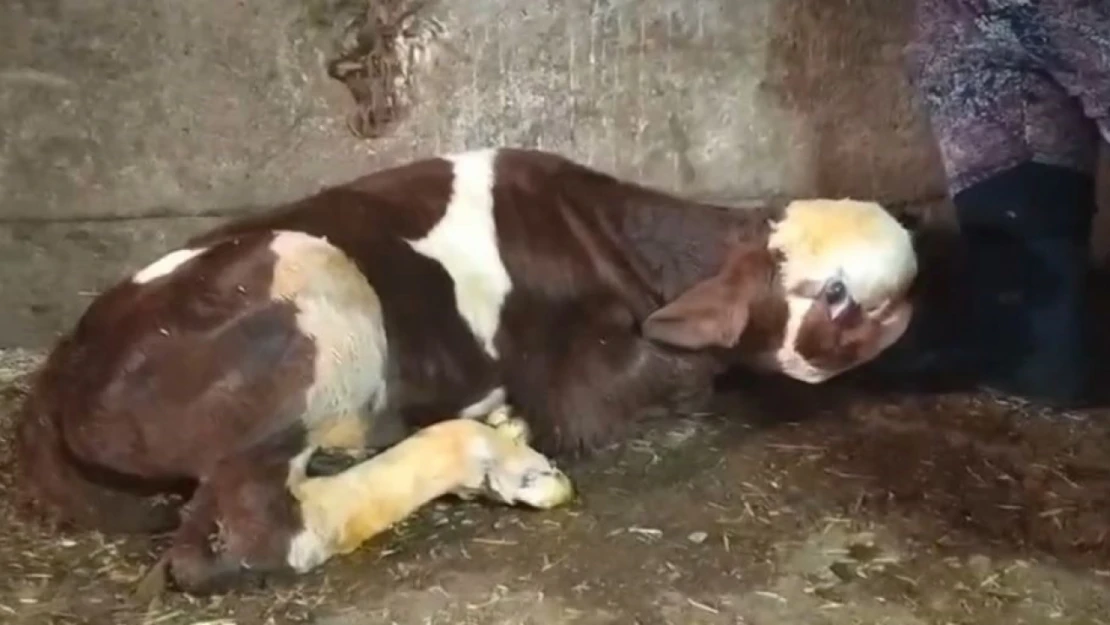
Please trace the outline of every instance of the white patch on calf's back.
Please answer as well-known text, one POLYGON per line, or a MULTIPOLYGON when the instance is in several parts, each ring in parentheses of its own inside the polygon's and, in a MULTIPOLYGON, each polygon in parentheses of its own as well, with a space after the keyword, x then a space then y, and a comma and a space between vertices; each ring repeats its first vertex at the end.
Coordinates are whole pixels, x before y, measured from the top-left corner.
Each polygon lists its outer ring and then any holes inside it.
POLYGON ((489 355, 498 356, 493 341, 499 325, 502 305, 512 287, 511 280, 500 256, 494 214, 493 190, 498 149, 484 149, 443 157, 454 165, 451 196, 443 217, 423 238, 409 242, 415 251, 440 263, 452 278, 458 311, 489 355))
POLYGON ((353 416, 372 417, 386 402, 385 370, 387 354, 387 342, 378 295, 351 259, 341 250, 322 239, 302 232, 278 232, 270 248, 278 256, 271 287, 271 298, 292 300, 297 308, 297 327, 315 341, 314 381, 307 391, 304 422, 310 429, 337 417, 353 416))
POLYGON ((197 256, 205 252, 207 248, 186 248, 173 251, 163 256, 135 273, 132 278, 132 282, 139 284, 145 284, 167 275, 197 256))

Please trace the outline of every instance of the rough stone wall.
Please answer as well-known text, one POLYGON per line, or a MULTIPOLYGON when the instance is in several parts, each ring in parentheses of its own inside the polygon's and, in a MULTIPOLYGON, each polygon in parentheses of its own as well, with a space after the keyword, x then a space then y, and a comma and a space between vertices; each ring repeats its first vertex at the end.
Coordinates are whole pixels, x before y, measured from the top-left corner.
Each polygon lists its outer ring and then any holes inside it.
POLYGON ((73 322, 98 290, 225 214, 287 199, 406 158, 493 144, 534 146, 561 152, 624 176, 687 194, 735 201, 798 195, 850 195, 900 202, 922 201, 943 194, 935 154, 905 81, 901 59, 909 0, 682 0, 444 1, 426 13, 443 25, 435 63, 414 71, 418 86, 411 111, 382 138, 367 141, 351 135, 344 121, 353 104, 344 85, 328 77, 324 66, 346 19, 362 8, 358 0, 0 0, 0 330, 0 345, 42 345, 73 322))

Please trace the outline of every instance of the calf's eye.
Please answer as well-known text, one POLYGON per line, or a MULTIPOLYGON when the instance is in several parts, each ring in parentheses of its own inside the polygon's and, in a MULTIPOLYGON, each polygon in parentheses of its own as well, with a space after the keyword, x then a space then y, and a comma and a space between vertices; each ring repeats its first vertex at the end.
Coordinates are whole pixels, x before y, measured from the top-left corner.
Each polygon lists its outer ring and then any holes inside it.
POLYGON ((844 303, 848 296, 847 289, 844 283, 838 279, 829 283, 826 288, 824 295, 826 303, 831 307, 835 307, 844 303))

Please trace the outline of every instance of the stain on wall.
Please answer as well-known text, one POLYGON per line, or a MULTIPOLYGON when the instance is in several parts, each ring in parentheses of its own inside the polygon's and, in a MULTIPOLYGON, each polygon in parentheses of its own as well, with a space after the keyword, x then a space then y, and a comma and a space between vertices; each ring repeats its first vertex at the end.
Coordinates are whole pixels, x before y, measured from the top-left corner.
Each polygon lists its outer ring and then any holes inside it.
POLYGON ((774 4, 764 89, 796 117, 799 128, 796 144, 809 166, 808 191, 814 195, 868 197, 889 202, 905 202, 944 195, 943 170, 904 70, 904 46, 909 34, 913 0, 796 0, 774 4))

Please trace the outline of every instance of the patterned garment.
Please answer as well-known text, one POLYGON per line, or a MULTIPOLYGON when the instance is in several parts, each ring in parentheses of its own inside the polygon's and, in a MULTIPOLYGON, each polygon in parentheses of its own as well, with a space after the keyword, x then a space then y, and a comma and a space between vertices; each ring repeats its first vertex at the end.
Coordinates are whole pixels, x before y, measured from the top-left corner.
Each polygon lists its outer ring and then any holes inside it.
POLYGON ((915 33, 908 50, 912 81, 923 99, 939 146, 952 194, 1010 167, 1029 161, 1073 168, 1084 173, 1094 172, 1100 135, 1110 142, 1110 0, 917 0, 915 33))

